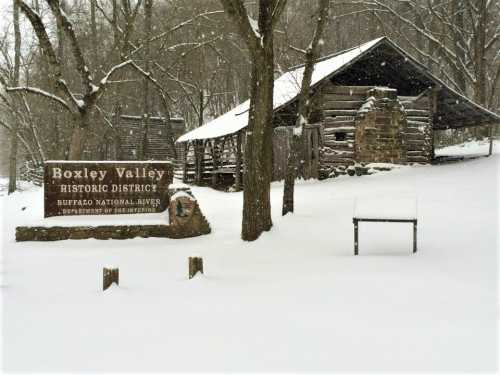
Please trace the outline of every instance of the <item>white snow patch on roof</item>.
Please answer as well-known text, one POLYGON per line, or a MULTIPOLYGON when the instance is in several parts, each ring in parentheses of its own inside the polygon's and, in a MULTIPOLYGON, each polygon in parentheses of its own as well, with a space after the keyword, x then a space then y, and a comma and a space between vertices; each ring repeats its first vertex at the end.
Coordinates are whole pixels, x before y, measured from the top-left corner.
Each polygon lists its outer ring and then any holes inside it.
MULTIPOLYGON (((184 142, 199 139, 204 139, 215 138, 235 133, 248 125, 248 112, 250 104, 249 99, 232 110, 204 125, 189 132, 178 138, 177 142, 184 142)), ((330 58, 320 61, 315 66, 311 82, 311 86, 313 86, 332 74, 378 43, 382 38, 378 38, 330 58)), ((303 66, 284 74, 274 82, 274 87, 273 108, 277 109, 291 101, 299 94, 304 70, 303 66)))

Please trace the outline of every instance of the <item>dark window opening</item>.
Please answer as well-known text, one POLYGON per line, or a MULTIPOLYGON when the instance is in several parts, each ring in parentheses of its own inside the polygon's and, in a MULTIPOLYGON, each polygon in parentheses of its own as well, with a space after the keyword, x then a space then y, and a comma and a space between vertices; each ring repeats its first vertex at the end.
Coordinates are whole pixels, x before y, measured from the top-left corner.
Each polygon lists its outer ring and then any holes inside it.
POLYGON ((335 141, 345 141, 346 139, 346 133, 344 132, 336 132, 335 135, 335 141))

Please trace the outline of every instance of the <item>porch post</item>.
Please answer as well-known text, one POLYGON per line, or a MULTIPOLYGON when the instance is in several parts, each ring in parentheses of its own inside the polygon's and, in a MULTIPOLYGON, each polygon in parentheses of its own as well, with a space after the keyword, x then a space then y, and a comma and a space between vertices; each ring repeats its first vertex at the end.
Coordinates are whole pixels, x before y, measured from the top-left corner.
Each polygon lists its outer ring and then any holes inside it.
POLYGON ((236 151, 235 176, 235 188, 237 191, 241 190, 241 186, 242 186, 241 182, 242 178, 241 170, 242 164, 242 151, 241 153, 242 145, 242 130, 237 133, 236 147, 236 151))

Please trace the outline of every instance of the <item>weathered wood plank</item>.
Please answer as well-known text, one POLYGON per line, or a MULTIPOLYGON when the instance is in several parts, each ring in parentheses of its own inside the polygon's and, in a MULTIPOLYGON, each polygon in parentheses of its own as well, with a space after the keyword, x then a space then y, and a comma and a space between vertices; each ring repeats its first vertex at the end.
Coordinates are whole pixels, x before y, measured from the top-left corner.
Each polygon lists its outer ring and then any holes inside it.
POLYGON ((346 126, 350 126, 354 127, 355 125, 355 121, 343 121, 337 120, 339 121, 333 121, 329 118, 328 120, 324 122, 324 127, 327 128, 342 127, 346 126))
POLYGON ((429 123, 429 117, 427 116, 407 116, 407 120, 410 121, 415 121, 429 123))
POLYGON ((326 110, 328 110, 333 109, 331 110, 340 109, 358 109, 363 105, 364 101, 326 101, 322 103, 322 108, 326 110))
POLYGON ((323 112, 325 117, 332 116, 334 117, 339 116, 356 116, 358 111, 356 110, 324 110, 323 112))
POLYGON ((367 95, 363 93, 354 94, 354 92, 352 95, 348 93, 338 94, 333 94, 325 93, 323 96, 323 100, 326 101, 348 101, 352 100, 363 101, 366 99, 367 95))
POLYGON ((367 91, 374 88, 374 86, 350 86, 332 85, 328 85, 323 87, 322 91, 326 94, 346 94, 350 95, 351 93, 354 94, 366 94, 367 91))
POLYGON ((407 116, 423 116, 428 117, 429 115, 429 111, 427 110, 421 110, 407 109, 409 110, 405 110, 407 116))

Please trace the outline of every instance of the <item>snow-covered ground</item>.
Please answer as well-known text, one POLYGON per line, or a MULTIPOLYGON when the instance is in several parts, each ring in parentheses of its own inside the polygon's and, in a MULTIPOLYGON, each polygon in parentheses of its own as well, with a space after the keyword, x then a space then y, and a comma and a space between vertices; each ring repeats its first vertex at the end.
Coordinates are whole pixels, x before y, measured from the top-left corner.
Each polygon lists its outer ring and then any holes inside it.
MULTIPOLYGON (((466 156, 468 157, 483 156, 487 155, 489 151, 489 144, 490 144, 488 139, 484 139, 482 140, 478 140, 467 142, 460 144, 446 147, 442 148, 436 150, 436 156, 466 156)), ((496 142, 495 144, 497 149, 500 143, 496 142)))
POLYGON ((2 245, 3 349, 4 369, 10 371, 64 372, 233 371, 343 371, 434 371, 472 372, 495 371, 497 364, 498 193, 500 155, 438 166, 405 167, 369 176, 302 182, 296 186, 296 214, 280 217, 282 184, 273 184, 272 195, 274 228, 252 244, 239 241, 242 194, 192 188, 213 228, 211 235, 186 240, 140 239, 121 241, 66 241, 50 243, 14 243, 14 227, 22 224, 26 213, 38 216, 42 191, 36 188, 0 199, 4 212, 2 245), (360 224, 360 256, 353 257, 353 229, 352 218, 354 201, 377 196, 416 196, 418 200, 418 253, 412 255, 411 224, 360 224), (120 267, 120 286, 101 292, 103 266, 120 267), (203 256, 206 274, 188 281, 187 257, 195 255, 203 256))

